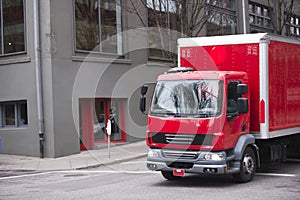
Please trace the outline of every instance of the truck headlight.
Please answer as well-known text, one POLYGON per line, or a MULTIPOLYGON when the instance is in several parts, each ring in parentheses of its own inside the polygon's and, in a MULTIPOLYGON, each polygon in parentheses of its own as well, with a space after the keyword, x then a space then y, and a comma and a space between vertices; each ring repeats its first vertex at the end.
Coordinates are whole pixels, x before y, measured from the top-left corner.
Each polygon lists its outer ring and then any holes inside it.
POLYGON ((148 157, 150 158, 154 158, 159 157, 158 152, 151 150, 149 150, 148 153, 148 157))
POLYGON ((225 160, 225 154, 221 153, 208 153, 204 155, 204 159, 207 160, 218 161, 225 160))

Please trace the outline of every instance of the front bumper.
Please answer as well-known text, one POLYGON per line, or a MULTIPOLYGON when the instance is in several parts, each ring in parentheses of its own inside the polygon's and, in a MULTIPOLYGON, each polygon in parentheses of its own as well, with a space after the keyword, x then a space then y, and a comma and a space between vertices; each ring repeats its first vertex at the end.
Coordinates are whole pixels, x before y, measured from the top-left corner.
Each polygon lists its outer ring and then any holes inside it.
POLYGON ((240 172, 240 161, 234 161, 234 156, 230 155, 228 156, 224 151, 218 152, 210 152, 182 151, 161 149, 152 149, 150 148, 147 160, 147 166, 150 170, 157 171, 172 171, 175 169, 183 169, 187 173, 196 173, 200 174, 204 173, 211 174, 232 174, 240 172), (204 156, 208 154, 223 155, 225 156, 219 160, 206 160, 204 156))

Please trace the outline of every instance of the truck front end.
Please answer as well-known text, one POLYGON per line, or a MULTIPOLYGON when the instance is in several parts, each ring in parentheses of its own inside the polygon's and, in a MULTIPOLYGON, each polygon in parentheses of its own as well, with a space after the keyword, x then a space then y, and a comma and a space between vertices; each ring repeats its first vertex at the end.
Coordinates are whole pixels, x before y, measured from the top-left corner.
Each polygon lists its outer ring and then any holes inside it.
POLYGON ((230 101, 227 93, 230 92, 229 80, 233 80, 237 83, 236 86, 246 77, 245 73, 233 73, 205 71, 207 72, 191 71, 184 72, 179 70, 179 72, 174 71, 160 76, 157 81, 148 115, 148 129, 146 135, 146 141, 149 148, 147 162, 147 166, 150 170, 161 171, 163 176, 167 179, 171 180, 180 178, 186 173, 231 174, 235 174, 240 172, 241 162, 236 155, 236 146, 242 134, 247 132, 249 116, 241 113, 248 113, 245 109, 248 105, 248 101, 237 96, 239 95, 233 95, 236 102, 232 102, 232 108, 229 108, 230 101), (245 130, 233 130, 233 124, 240 126, 245 130), (243 106, 237 106, 244 103, 244 111, 242 110, 243 106))

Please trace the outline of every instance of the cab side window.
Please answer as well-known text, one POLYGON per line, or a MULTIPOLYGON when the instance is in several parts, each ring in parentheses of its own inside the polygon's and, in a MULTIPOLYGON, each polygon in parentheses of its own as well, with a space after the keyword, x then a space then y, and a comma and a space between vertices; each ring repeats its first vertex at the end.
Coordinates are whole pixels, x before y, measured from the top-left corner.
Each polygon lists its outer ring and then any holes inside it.
POLYGON ((233 113, 237 112, 237 98, 238 100, 237 92, 237 88, 238 82, 229 82, 228 85, 227 103, 227 113, 233 113))

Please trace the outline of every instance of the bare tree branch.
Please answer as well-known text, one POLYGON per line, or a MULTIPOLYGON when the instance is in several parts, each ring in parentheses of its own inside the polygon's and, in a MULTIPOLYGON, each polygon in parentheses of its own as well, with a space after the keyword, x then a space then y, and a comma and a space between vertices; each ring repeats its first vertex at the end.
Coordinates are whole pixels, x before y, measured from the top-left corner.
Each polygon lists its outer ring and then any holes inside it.
POLYGON ((146 27, 148 25, 146 23, 139 12, 139 10, 136 5, 133 1, 134 0, 130 0, 130 2, 133 8, 132 11, 133 12, 135 13, 143 25, 144 26, 146 27))
MULTIPOLYGON (((271 7, 277 7, 278 9, 278 13, 276 14, 275 12, 271 17, 271 23, 274 29, 276 34, 282 35, 284 34, 284 30, 286 26, 286 24, 290 23, 291 17, 292 17, 295 10, 296 5, 294 0, 277 0, 279 1, 272 0, 268 0, 268 5, 271 7)), ((289 30, 287 30, 287 34, 290 35, 289 30)))

